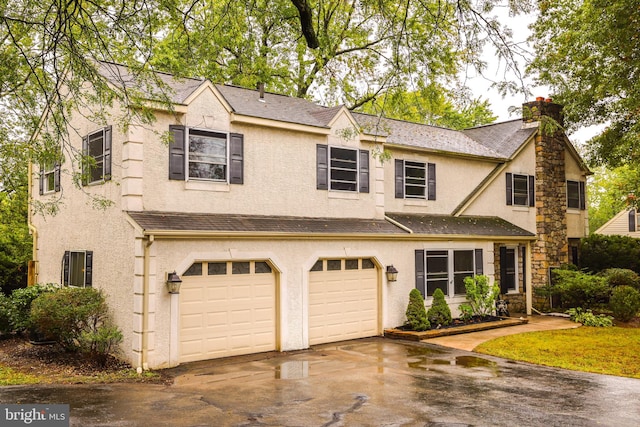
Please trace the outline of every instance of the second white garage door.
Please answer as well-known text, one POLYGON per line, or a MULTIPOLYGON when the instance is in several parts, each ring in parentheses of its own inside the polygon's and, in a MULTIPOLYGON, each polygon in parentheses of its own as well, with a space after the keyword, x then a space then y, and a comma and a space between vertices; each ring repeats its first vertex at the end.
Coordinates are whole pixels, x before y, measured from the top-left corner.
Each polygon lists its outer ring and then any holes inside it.
POLYGON ((276 350, 276 276, 269 263, 261 261, 247 261, 245 262, 201 262, 193 264, 183 275, 183 282, 180 293, 180 362, 185 362, 276 350))
POLYGON ((364 259, 333 259, 319 260, 313 267, 309 274, 309 344, 311 345, 379 335, 378 270, 370 258, 364 259))

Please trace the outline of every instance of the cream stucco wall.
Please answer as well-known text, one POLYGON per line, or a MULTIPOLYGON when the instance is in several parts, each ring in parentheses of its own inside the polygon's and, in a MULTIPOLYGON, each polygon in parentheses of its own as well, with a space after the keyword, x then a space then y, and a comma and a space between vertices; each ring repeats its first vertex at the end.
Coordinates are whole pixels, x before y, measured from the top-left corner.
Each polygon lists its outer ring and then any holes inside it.
POLYGON ((384 182, 385 194, 385 208, 387 212, 438 214, 449 215, 467 196, 495 167, 496 163, 484 160, 443 155, 434 153, 411 151, 394 148, 391 150, 392 160, 385 162, 385 178, 384 182), (395 159, 430 163, 434 163, 436 167, 436 200, 430 200, 406 198, 395 198, 395 159))
MULTIPOLYGON (((588 235, 588 204, 585 210, 567 208, 567 238, 580 238, 588 235)), ((585 171, 582 169, 580 164, 571 153, 570 150, 565 150, 565 170, 566 180, 579 181, 585 182, 586 187, 586 191, 588 194, 588 185, 586 185, 587 180, 585 171)))

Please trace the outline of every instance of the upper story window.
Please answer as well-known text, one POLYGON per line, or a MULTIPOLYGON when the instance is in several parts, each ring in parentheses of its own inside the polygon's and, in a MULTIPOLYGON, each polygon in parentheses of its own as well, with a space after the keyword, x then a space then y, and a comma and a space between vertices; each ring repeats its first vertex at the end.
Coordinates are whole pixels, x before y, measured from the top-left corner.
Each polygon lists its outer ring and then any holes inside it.
POLYGON ((317 189, 369 193, 369 154, 368 150, 362 150, 340 147, 336 147, 318 144, 316 153, 317 181, 317 189))
POLYGON ((43 194, 56 191, 54 192, 60 191, 60 164, 57 162, 48 162, 40 169, 39 184, 39 194, 43 194))
POLYGON ((92 287, 92 269, 93 251, 65 251, 62 264, 62 282, 64 286, 87 287, 92 287))
POLYGON ((586 200, 585 183, 582 181, 573 181, 567 180, 567 208, 571 209, 575 209, 586 210, 586 200))
POLYGON ((169 179, 176 180, 205 180, 223 182, 227 182, 231 184, 243 184, 243 169, 244 157, 243 146, 244 139, 242 134, 228 133, 189 128, 184 126, 172 125, 170 129, 172 140, 169 145, 169 179))
POLYGON ((106 181, 111 179, 111 158, 112 132, 111 125, 88 135, 83 138, 83 149, 82 176, 84 185, 93 183, 106 181))
POLYGON ((432 163, 428 163, 396 159, 395 162, 395 198, 436 200, 436 165, 432 163))
POLYGON ((535 178, 531 175, 506 173, 506 205, 524 206, 528 206, 532 207, 535 206, 535 178))

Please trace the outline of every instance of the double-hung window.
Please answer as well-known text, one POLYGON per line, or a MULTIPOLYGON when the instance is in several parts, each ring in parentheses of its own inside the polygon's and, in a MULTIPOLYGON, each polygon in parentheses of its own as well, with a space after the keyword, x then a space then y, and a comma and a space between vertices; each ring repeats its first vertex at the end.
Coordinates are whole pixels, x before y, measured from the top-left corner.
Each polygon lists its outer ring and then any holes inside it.
POLYGON ((111 125, 88 135, 83 138, 83 166, 82 170, 83 184, 85 185, 93 183, 106 181, 111 179, 111 158, 112 132, 111 125))
POLYGON ((456 250, 450 249, 446 250, 415 250, 416 276, 416 287, 424 297, 431 297, 436 289, 441 289, 446 296, 461 296, 466 294, 464 283, 465 277, 472 277, 478 274, 483 274, 483 258, 481 249, 456 250))
POLYGON ((55 192, 60 191, 60 164, 57 162, 48 162, 40 168, 39 185, 39 193, 40 195, 51 192, 55 192))
POLYGON ((575 209, 586 210, 586 200, 585 183, 582 181, 575 181, 567 180, 567 208, 571 209, 575 209))
POLYGON ((169 179, 178 180, 201 180, 239 184, 243 184, 244 140, 242 134, 229 133, 184 127, 186 126, 170 126, 171 140, 169 147, 169 179))
POLYGON ((318 143, 316 151, 317 185, 317 189, 328 190, 369 193, 369 151, 343 147, 337 147, 319 144, 318 143))
POLYGON ((395 161, 395 198, 436 200, 436 164, 397 159, 395 161))
POLYGON ((62 282, 64 286, 85 287, 92 287, 92 269, 93 251, 65 251, 62 262, 62 282))
POLYGON ((535 206, 535 178, 531 175, 506 173, 506 205, 523 206, 527 206, 531 207, 535 206))

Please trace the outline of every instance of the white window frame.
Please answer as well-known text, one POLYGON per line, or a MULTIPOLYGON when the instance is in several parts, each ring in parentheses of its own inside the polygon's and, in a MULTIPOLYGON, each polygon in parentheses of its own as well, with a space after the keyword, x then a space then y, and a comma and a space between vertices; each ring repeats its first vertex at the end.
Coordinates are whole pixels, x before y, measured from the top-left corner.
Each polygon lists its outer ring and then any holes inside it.
POLYGON ((92 158, 93 162, 88 166, 87 177, 86 175, 87 184, 101 183, 105 181, 105 156, 106 146, 105 148, 106 137, 105 133, 106 127, 99 130, 88 134, 87 137, 87 149, 86 156, 92 158), (101 147, 100 154, 96 155, 91 154, 91 149, 92 137, 95 142, 96 135, 100 135, 101 141, 101 147), (98 168, 102 169, 99 177, 93 180, 94 170, 98 168))
POLYGON ((449 298, 464 297, 467 292, 455 294, 455 281, 456 273, 471 273, 466 276, 476 277, 476 248, 456 248, 454 249, 425 249, 424 254, 425 258, 424 262, 425 268, 425 298, 431 300, 433 293, 429 294, 429 289, 428 285, 429 279, 428 263, 427 261, 429 253, 440 252, 447 252, 447 292, 445 292, 445 296, 449 298), (455 252, 471 252, 472 256, 472 271, 465 270, 455 271, 455 252))
MULTIPOLYGON (((187 127, 185 131, 186 135, 185 148, 185 181, 203 181, 229 183, 229 171, 230 163, 229 156, 230 140, 229 133, 225 132, 208 129, 192 128, 187 127), (224 137, 225 143, 225 150, 224 177, 223 179, 202 177, 191 176, 190 163, 196 163, 196 161, 192 160, 191 139, 191 132, 196 132, 210 134, 215 137, 224 137)), ((209 162, 201 161, 197 161, 197 163, 203 163, 207 164, 209 162)), ((209 164, 221 164, 212 162, 209 164)), ((200 136, 208 136, 206 135, 197 135, 200 136)))
POLYGON ((529 207, 529 201, 530 197, 529 192, 529 175, 524 174, 520 174, 512 173, 512 200, 514 206, 524 206, 529 207), (525 187, 524 198, 524 203, 517 202, 516 194, 519 198, 523 196, 522 192, 516 193, 516 180, 517 176, 520 179, 524 178, 525 187))
POLYGON ((427 199, 428 187, 428 171, 426 162, 422 162, 407 160, 403 160, 404 186, 404 195, 405 199, 427 199), (408 168, 424 171, 422 177, 410 177, 407 172, 408 168), (422 195, 413 195, 409 194, 408 188, 422 188, 422 195), (409 181, 415 181, 412 183, 409 181))
POLYGON ((575 180, 566 180, 567 204, 567 209, 578 210, 583 210, 582 206, 585 206, 586 204, 584 200, 582 200, 585 195, 581 192, 580 187, 581 181, 575 180), (570 206, 569 203, 570 198, 569 195, 569 188, 570 184, 574 184, 576 186, 575 191, 577 196, 575 199, 577 202, 577 206, 570 206))
POLYGON ((62 279, 61 281, 65 286, 81 288, 88 287, 92 287, 92 284, 87 285, 87 255, 88 251, 84 250, 70 250, 69 253, 68 280, 65 281, 65 260, 63 257, 62 274, 62 279), (81 279, 81 283, 77 284, 75 279, 81 279), (82 261, 81 265, 77 265, 79 260, 82 261), (80 271, 73 271, 78 269, 80 271))
POLYGON ((56 162, 48 162, 44 164, 42 171, 43 180, 42 193, 43 194, 55 192, 55 176, 56 172, 57 164, 56 162))
POLYGON ((354 148, 350 148, 338 146, 329 146, 328 159, 328 172, 329 190, 334 191, 342 191, 352 193, 358 193, 359 191, 360 159, 359 150, 354 148), (333 154, 334 150, 348 151, 355 154, 355 162, 353 163, 354 167, 350 168, 341 167, 334 165, 334 161, 349 163, 354 161, 349 159, 346 160, 334 158, 333 154), (351 181, 334 179, 333 174, 334 171, 340 172, 341 171, 345 171, 352 172, 355 176, 355 180, 351 181), (344 184, 353 185, 353 189, 337 188, 340 183, 344 184))

